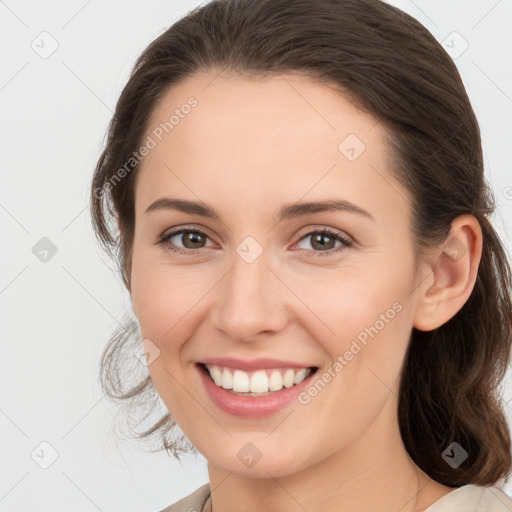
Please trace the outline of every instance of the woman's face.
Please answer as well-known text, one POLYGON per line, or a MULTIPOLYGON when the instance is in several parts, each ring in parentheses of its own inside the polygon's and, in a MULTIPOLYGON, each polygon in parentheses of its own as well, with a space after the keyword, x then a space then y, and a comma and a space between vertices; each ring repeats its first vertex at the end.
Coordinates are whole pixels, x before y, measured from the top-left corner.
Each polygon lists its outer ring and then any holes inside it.
POLYGON ((264 79, 198 74, 169 90, 152 115, 145 138, 147 150, 136 182, 136 220, 131 277, 131 295, 148 355, 149 371, 160 396, 186 436, 211 463, 235 473, 261 477, 291 475, 365 440, 370 455, 379 433, 397 429, 396 408, 400 371, 412 328, 417 301, 408 194, 392 177, 383 140, 384 130, 374 118, 355 109, 344 97, 324 85, 299 76, 286 75, 264 79), (238 389, 283 389, 258 397, 246 397, 228 390, 232 376, 238 389), (191 202, 199 206, 175 208, 161 198, 191 202), (301 204, 335 201, 339 208, 305 207, 301 204), (210 379, 201 363, 209 361, 217 384, 210 379), (207 209, 214 211, 217 216, 200 214, 207 209), (315 372, 300 381, 312 366, 315 372))

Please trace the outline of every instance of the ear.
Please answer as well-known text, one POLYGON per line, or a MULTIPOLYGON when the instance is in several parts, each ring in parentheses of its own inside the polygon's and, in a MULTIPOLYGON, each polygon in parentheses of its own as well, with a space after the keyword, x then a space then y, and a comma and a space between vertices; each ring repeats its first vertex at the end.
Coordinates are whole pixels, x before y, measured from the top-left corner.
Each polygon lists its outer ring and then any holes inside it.
POLYGON ((473 215, 465 214, 458 217, 452 222, 450 234, 443 245, 432 252, 428 259, 426 270, 417 291, 418 301, 413 324, 416 329, 423 331, 430 331, 439 327, 452 318, 462 307, 470 296, 475 284, 482 251, 482 232, 479 222, 473 215))

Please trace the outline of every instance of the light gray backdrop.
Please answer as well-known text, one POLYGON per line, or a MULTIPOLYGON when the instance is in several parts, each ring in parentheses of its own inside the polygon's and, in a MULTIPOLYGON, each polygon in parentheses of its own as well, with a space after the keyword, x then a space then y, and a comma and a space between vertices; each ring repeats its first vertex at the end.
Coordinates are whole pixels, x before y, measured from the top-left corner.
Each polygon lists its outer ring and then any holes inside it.
MULTIPOLYGON (((163 454, 145 453, 135 442, 115 444, 110 429, 113 409, 101 393, 97 380, 97 366, 102 347, 129 305, 129 296, 93 238, 87 204, 90 180, 115 103, 137 56, 149 42, 199 2, 180 0, 112 1, 84 0, 42 2, 8 0, 0 1, 0 123, 1 159, 0 216, 1 236, 0 295, 0 335, 2 354, 0 361, 0 512, 122 511, 127 512, 158 511, 208 481, 204 457, 190 458, 183 466, 163 454)), ((393 0, 395 4, 419 19, 451 53, 462 75, 481 126, 487 174, 497 195, 499 210, 494 221, 509 250, 512 219, 512 183, 511 166, 512 72, 510 62, 512 46, 512 0, 393 0)), ((504 388, 505 399, 512 398, 510 377, 504 388)), ((512 495, 512 485, 507 484, 506 491, 512 495)))

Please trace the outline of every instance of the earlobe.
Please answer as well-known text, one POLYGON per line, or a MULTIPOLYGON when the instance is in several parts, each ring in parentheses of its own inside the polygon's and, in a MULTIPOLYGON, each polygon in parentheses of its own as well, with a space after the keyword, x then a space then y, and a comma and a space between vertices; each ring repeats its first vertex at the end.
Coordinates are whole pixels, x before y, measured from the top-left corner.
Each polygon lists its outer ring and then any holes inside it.
POLYGON ((453 221, 450 233, 445 243, 434 251, 430 257, 426 272, 418 289, 419 299, 416 310, 413 324, 416 329, 423 331, 430 331, 439 327, 452 318, 463 306, 470 296, 475 284, 482 251, 482 231, 477 219, 473 215, 465 214, 458 217, 453 221))

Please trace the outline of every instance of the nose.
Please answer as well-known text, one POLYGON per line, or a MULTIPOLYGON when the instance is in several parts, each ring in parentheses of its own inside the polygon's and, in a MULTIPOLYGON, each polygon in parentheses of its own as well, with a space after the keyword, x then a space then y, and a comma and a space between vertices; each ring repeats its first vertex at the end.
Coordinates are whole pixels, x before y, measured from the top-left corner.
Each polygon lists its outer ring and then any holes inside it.
POLYGON ((215 327, 231 338, 236 341, 250 341, 262 335, 278 332, 284 328, 289 318, 289 312, 288 303, 291 293, 269 265, 264 252, 254 261, 248 262, 234 252, 231 269, 219 284, 220 288, 216 296, 215 310, 213 314, 215 327))

